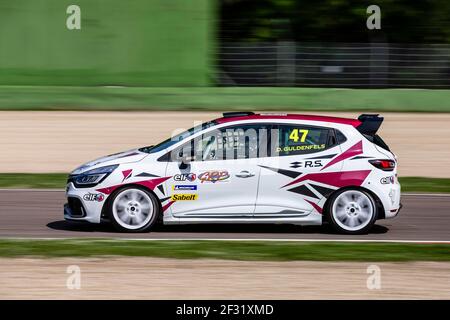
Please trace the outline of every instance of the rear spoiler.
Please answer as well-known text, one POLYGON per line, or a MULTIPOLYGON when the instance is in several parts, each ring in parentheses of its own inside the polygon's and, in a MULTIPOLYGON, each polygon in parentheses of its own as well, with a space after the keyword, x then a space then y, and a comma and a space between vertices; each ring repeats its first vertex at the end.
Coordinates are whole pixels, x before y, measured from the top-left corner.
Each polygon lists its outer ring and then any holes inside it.
POLYGON ((379 117, 379 114, 361 114, 358 118, 358 119, 361 123, 360 125, 355 128, 362 134, 373 136, 374 136, 380 127, 384 119, 383 117, 379 117))

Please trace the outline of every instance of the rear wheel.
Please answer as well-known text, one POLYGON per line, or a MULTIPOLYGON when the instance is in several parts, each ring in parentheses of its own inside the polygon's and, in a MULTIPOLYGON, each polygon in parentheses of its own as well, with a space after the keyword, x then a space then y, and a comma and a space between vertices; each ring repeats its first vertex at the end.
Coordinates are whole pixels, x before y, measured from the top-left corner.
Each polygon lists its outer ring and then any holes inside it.
POLYGON ((368 193, 362 190, 356 189, 346 189, 339 192, 332 196, 328 209, 329 221, 333 228, 340 233, 357 234, 367 233, 371 229, 375 222, 377 217, 377 208, 373 197, 368 193))
POLYGON ((136 187, 131 186, 120 190, 115 194, 113 196, 109 204, 109 213, 110 219, 113 225, 118 231, 125 232, 144 232, 150 230, 151 228, 156 222, 159 215, 159 208, 158 201, 155 196, 146 190, 136 187))

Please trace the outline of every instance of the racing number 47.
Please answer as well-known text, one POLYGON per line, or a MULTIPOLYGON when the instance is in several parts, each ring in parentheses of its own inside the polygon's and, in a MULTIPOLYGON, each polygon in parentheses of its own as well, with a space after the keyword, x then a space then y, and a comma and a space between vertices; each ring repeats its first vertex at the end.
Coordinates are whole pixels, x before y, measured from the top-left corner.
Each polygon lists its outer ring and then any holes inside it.
POLYGON ((308 134, 309 130, 303 129, 293 129, 289 136, 289 139, 295 141, 293 142, 298 142, 300 138, 300 143, 301 142, 304 143, 308 134), (300 132, 301 136, 301 138, 299 135, 300 132))

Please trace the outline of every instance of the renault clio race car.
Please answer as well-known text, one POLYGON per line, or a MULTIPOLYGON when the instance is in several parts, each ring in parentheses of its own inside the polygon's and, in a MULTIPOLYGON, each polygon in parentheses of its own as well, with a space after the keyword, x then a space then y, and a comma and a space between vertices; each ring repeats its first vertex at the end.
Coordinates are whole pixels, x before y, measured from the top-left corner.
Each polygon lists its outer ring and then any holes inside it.
POLYGON ((257 114, 250 112, 232 112, 181 133, 156 145, 107 156, 80 166, 69 175, 66 192, 68 202, 64 208, 65 219, 95 223, 106 221, 122 232, 148 232, 159 220, 166 224, 224 223, 283 223, 303 225, 320 225, 326 222, 339 232, 353 234, 368 232, 376 220, 395 217, 400 209, 400 187, 397 177, 397 159, 386 144, 376 133, 384 119, 376 115, 362 115, 357 119, 291 114, 257 114))

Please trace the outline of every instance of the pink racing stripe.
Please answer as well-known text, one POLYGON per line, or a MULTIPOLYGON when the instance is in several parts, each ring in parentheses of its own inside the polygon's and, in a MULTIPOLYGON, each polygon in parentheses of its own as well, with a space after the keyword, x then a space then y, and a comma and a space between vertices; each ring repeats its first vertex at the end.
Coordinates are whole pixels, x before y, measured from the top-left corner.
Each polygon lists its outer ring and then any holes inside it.
POLYGON ((141 181, 116 185, 110 187, 98 189, 95 190, 97 191, 108 195, 110 194, 115 190, 120 187, 129 184, 135 184, 143 186, 148 188, 152 190, 157 186, 167 180, 171 178, 171 176, 167 177, 157 178, 154 179, 141 181))
POLYGON ((321 169, 321 171, 332 165, 354 156, 358 155, 363 153, 363 149, 362 142, 361 140, 341 154, 336 157, 321 169))
POLYGON ((132 170, 133 169, 130 169, 122 171, 123 177, 123 178, 122 182, 131 176, 132 170))
POLYGON ((318 213, 322 214, 323 209, 315 203, 312 202, 306 199, 304 200, 306 201, 311 204, 311 205, 318 213))
POLYGON ((167 203, 167 204, 162 207, 162 211, 165 212, 174 202, 175 204, 175 201, 171 201, 167 203))
POLYGON ((360 170, 358 171, 330 172, 326 173, 323 172, 306 174, 283 186, 282 188, 304 181, 309 180, 322 183, 331 185, 336 187, 355 186, 360 186, 364 181, 371 171, 372 170, 360 170))

